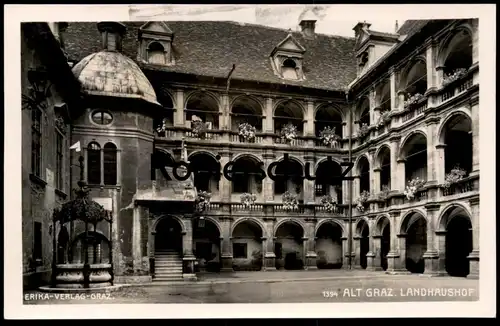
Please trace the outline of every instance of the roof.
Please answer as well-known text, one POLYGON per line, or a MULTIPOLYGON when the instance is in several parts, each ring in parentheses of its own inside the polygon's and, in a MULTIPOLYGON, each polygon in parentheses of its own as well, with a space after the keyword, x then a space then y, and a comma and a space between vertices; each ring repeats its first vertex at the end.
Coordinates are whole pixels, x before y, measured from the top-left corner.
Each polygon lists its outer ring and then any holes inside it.
POLYGON ((398 34, 403 35, 412 35, 417 32, 430 21, 428 20, 406 20, 402 26, 398 29, 398 34))
MULTIPOLYGON (((306 49, 303 58, 303 69, 306 80, 300 81, 284 80, 275 75, 270 60, 270 54, 277 45, 287 37, 290 31, 265 26, 222 21, 178 21, 165 23, 174 32, 173 53, 176 63, 171 66, 151 66, 152 69, 181 73, 226 78, 234 63, 236 68, 231 77, 235 79, 302 86, 309 88, 332 90, 343 90, 356 76, 356 65, 354 49, 356 39, 337 36, 318 34, 312 39, 306 38, 299 32, 292 32, 293 37, 306 49)), ((101 39, 95 23, 71 22, 68 27, 65 36, 66 48, 71 60, 80 60, 91 53, 101 50, 101 39)), ((127 33, 123 39, 123 53, 136 60, 138 51, 138 29, 146 22, 123 22, 127 27, 127 33)))
POLYGON ((105 51, 101 51, 89 55, 84 58, 77 64, 73 67, 72 71, 81 83, 83 91, 91 95, 101 95, 119 97, 139 98, 154 104, 158 104, 155 92, 149 81, 141 70, 133 60, 117 52, 105 51))

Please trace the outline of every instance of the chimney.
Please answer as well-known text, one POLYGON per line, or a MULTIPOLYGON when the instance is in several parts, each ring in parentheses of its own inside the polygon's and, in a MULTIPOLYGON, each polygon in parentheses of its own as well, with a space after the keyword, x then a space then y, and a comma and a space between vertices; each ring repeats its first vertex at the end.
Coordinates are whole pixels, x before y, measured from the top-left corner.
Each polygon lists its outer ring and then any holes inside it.
POLYGON ((302 33, 307 37, 314 37, 315 33, 315 25, 317 21, 317 19, 313 12, 311 10, 307 10, 302 17, 299 24, 301 28, 302 33))
POLYGON ((363 22, 358 22, 354 28, 353 29, 355 32, 355 37, 357 38, 359 35, 361 30, 363 29, 368 30, 370 28, 371 24, 370 24, 365 21, 363 22))
POLYGON ((122 48, 122 39, 126 32, 126 27, 124 24, 117 22, 100 22, 96 24, 101 34, 102 44, 103 50, 112 51, 116 51, 121 52, 122 48))

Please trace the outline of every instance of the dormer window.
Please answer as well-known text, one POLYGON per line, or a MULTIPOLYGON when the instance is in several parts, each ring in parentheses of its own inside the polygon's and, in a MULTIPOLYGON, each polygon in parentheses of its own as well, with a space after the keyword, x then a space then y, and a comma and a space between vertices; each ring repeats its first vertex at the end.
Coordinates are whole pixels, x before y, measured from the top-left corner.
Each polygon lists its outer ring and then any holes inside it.
POLYGON ((147 60, 148 62, 149 63, 162 65, 166 63, 165 56, 165 50, 163 46, 159 43, 157 42, 154 42, 150 43, 147 50, 148 56, 147 60))
POLYGON ((296 68, 296 64, 294 60, 290 59, 286 59, 283 63, 282 68, 282 72, 283 78, 288 79, 294 79, 294 80, 298 79, 297 71, 296 68))
POLYGON ((286 38, 275 47, 271 54, 271 64, 276 75, 283 79, 290 80, 304 80, 305 78, 302 67, 303 57, 305 50, 298 42, 290 32, 286 38))
POLYGON ((164 22, 158 21, 148 22, 139 28, 139 43, 138 60, 144 62, 157 65, 171 65, 175 63, 175 59, 172 53, 172 46, 174 35, 172 31, 164 22))

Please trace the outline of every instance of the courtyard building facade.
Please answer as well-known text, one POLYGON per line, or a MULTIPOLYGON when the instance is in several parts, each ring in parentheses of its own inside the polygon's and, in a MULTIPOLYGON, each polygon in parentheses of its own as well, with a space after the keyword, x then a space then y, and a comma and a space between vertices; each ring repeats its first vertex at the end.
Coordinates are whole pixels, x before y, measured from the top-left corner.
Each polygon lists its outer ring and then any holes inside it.
MULTIPOLYGON (((23 222, 25 275, 38 275, 38 283, 48 279, 40 273, 50 271, 52 260, 52 233, 57 231, 62 243, 55 258, 60 262, 82 262, 82 241, 69 241, 85 231, 82 224, 72 223, 68 230, 50 230, 50 211, 74 195, 70 192, 80 179, 79 157, 83 157, 83 177, 94 199, 113 215, 112 229, 94 228, 96 241, 90 258, 95 262, 108 263, 112 256, 115 283, 194 279, 198 273, 253 270, 358 268, 374 271, 479 277, 479 75, 477 19, 407 21, 393 34, 373 31, 367 22, 355 25, 353 38, 317 34, 313 16, 305 15, 298 32, 248 24, 210 21, 160 22, 120 22, 39 24, 38 28, 49 28, 69 82, 57 83, 44 108, 41 135, 28 126, 39 120, 33 110, 23 116, 23 146, 35 148, 23 157, 23 222), (60 107, 65 107, 64 136, 61 141, 51 126, 60 107), (40 137, 47 140, 40 160, 36 147, 40 137), (340 178, 352 159, 353 164, 345 179, 340 178), (82 152, 69 151, 70 145, 78 143, 82 152), (352 219, 349 219, 349 198, 352 189, 352 219)), ((27 45, 34 54, 46 45, 39 43, 27 45)), ((23 55, 24 68, 32 59, 23 55)), ((25 285, 34 283, 26 276, 25 285)))

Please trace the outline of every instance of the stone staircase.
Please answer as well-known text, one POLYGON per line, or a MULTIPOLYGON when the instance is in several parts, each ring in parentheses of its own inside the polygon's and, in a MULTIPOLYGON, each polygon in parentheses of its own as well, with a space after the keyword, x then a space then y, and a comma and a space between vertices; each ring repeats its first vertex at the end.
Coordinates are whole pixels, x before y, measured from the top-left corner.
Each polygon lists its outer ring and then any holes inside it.
POLYGON ((171 250, 157 250, 155 253, 155 276, 152 281, 160 282, 183 281, 183 277, 182 268, 183 266, 182 259, 178 252, 171 250))

